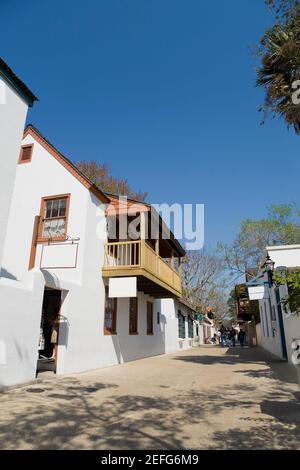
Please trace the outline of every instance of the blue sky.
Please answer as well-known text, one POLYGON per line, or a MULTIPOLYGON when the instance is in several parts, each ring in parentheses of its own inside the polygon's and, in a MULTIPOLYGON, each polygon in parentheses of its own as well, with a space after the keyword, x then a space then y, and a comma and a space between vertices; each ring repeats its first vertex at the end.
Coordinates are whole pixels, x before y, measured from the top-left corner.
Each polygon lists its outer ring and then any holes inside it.
POLYGON ((232 241, 241 219, 265 216, 265 207, 273 203, 299 201, 299 138, 280 121, 271 121, 260 127, 260 116, 257 110, 263 99, 262 91, 255 87, 255 61, 252 55, 253 48, 272 19, 262 0, 104 0, 52 0, 48 2, 37 0, 0 0, 1 27, 0 31, 1 55, 41 100, 29 113, 28 119, 64 153, 76 162, 81 159, 95 159, 109 164, 115 176, 126 177, 135 190, 148 191, 150 202, 204 203, 206 208, 206 243, 211 246, 220 241, 232 241))

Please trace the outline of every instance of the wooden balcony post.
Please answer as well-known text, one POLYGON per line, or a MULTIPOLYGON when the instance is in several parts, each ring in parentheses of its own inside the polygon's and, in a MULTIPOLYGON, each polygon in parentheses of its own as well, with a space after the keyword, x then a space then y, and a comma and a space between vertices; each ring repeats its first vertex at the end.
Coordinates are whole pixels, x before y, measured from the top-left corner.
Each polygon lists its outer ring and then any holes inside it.
POLYGON ((156 239, 155 242, 155 251, 157 256, 156 257, 156 272, 158 276, 160 275, 160 271, 159 256, 159 239, 156 239))
POLYGON ((146 221, 145 212, 141 212, 140 217, 140 230, 141 246, 140 244, 141 250, 141 258, 140 262, 141 266, 144 266, 145 264, 145 250, 146 230, 146 221))
POLYGON ((178 261, 178 273, 181 279, 182 275, 182 266, 181 259, 179 256, 178 261))
POLYGON ((108 247, 107 242, 104 247, 105 247, 105 257, 104 266, 107 267, 109 266, 109 260, 108 251, 108 247))
POLYGON ((172 286, 174 286, 174 273, 175 269, 174 262, 174 252, 172 249, 171 254, 171 261, 172 277, 172 286))
POLYGON ((141 240, 145 240, 146 238, 146 219, 145 212, 141 212, 140 217, 140 236, 141 240))
POLYGON ((171 267, 174 272, 174 252, 172 249, 171 254, 171 267))

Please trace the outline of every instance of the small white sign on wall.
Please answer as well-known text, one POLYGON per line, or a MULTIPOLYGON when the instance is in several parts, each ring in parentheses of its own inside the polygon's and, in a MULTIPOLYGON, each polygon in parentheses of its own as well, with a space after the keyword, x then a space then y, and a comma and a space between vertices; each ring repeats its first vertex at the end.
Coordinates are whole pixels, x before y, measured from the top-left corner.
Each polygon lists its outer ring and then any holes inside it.
POLYGON ((43 245, 42 249, 40 267, 42 269, 68 269, 77 267, 78 247, 79 247, 78 243, 54 243, 56 244, 43 245))
POLYGON ((120 298, 137 297, 137 277, 125 277, 123 278, 109 278, 109 298, 120 298))
POLYGON ((248 287, 249 299, 252 300, 260 300, 267 299, 269 298, 269 294, 265 286, 263 285, 261 286, 254 286, 248 287))

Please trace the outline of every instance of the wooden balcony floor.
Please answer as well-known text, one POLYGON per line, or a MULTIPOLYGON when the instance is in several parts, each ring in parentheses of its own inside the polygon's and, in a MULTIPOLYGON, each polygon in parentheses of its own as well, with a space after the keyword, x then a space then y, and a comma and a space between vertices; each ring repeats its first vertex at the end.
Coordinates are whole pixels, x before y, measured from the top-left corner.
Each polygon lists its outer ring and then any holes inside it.
POLYGON ((143 240, 140 241, 106 243, 105 262, 103 269, 103 277, 107 278, 114 277, 137 277, 137 289, 156 298, 162 298, 181 297, 182 290, 181 283, 181 276, 155 251, 143 240))

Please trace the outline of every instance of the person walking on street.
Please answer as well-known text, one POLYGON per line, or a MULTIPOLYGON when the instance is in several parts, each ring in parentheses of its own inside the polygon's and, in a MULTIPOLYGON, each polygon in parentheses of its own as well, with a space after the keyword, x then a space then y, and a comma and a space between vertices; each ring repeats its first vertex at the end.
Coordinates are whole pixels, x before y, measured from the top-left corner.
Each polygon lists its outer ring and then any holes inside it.
POLYGON ((220 343, 222 348, 224 348, 226 339, 226 333, 224 325, 222 325, 219 331, 220 331, 220 343))
POLYGON ((240 343, 241 347, 244 347, 245 339, 245 332, 242 330, 241 329, 238 335, 238 339, 240 343))
POLYGON ((235 347, 236 345, 236 332, 234 328, 232 326, 231 331, 231 339, 232 347, 235 347))

